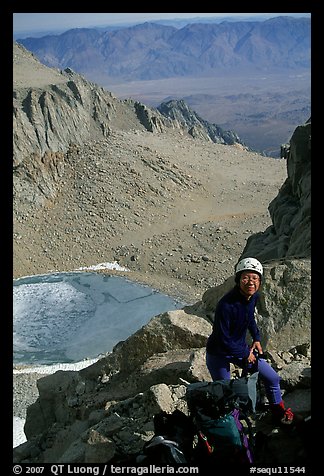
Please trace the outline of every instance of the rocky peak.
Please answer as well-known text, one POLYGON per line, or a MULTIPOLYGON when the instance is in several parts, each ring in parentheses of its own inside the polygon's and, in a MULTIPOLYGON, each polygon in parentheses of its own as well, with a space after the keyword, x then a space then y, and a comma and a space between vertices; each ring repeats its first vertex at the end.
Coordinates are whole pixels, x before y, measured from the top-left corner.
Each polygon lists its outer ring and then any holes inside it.
POLYGON ((186 128, 191 136, 195 138, 199 137, 199 138, 217 143, 231 145, 235 143, 240 144, 245 147, 245 145, 234 131, 225 131, 218 125, 209 123, 209 122, 203 119, 182 100, 170 100, 159 105, 157 109, 165 116, 178 122, 181 126, 186 128))
MULTIPOLYGON (((173 117, 167 109, 153 109, 133 100, 120 101, 109 92, 93 83, 89 82, 69 68, 62 71, 44 66, 22 46, 14 43, 13 131, 14 200, 34 206, 44 205, 48 199, 54 199, 58 186, 58 178, 63 176, 66 158, 69 149, 87 142, 106 138, 114 131, 127 131, 131 130, 146 131, 153 133, 169 133, 173 131, 179 134, 214 142, 231 144, 240 141, 234 133, 223 133, 221 129, 202 120, 181 101, 172 105, 173 117)), ((15 211, 20 208, 16 204, 15 211)))
POLYGON ((242 256, 255 256, 262 261, 288 257, 300 257, 310 258, 311 252, 311 118, 306 123, 297 127, 290 140, 287 150, 287 177, 276 198, 270 203, 268 208, 273 224, 265 231, 256 235, 252 235, 248 240, 242 256))

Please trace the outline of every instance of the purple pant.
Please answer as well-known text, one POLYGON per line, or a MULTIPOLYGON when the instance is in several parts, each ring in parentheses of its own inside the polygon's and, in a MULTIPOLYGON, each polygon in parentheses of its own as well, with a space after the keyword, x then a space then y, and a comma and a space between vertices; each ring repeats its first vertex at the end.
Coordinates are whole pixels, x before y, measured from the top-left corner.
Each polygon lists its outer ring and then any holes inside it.
MULTIPOLYGON (((280 385, 280 377, 274 369, 263 359, 258 359, 257 365, 253 365, 247 369, 251 372, 258 371, 260 379, 263 381, 266 395, 270 403, 279 404, 282 399, 280 385)), ((235 358, 230 356, 218 355, 213 355, 206 353, 206 364, 213 380, 231 379, 230 370, 230 362, 242 368, 244 367, 244 363, 243 359, 235 358)))

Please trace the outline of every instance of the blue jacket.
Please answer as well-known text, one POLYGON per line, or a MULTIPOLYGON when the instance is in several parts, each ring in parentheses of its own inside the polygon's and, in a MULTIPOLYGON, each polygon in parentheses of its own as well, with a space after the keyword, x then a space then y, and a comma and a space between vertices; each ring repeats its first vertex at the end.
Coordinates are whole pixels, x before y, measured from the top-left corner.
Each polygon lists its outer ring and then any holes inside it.
POLYGON ((260 333, 255 321, 254 312, 259 293, 257 291, 248 301, 240 292, 237 285, 232 290, 222 297, 218 303, 216 309, 212 332, 207 341, 206 349, 207 353, 214 355, 220 354, 240 358, 244 358, 248 356, 250 351, 246 339, 248 329, 253 341, 260 341, 260 333))

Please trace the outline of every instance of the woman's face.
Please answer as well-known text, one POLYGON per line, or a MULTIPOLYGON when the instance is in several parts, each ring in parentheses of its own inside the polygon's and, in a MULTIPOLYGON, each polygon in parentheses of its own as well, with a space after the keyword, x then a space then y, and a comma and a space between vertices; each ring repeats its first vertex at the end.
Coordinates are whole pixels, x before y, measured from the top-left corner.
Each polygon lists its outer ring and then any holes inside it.
POLYGON ((244 272, 241 273, 239 285, 241 291, 248 299, 259 289, 260 285, 260 278, 258 274, 253 272, 248 271, 244 272))

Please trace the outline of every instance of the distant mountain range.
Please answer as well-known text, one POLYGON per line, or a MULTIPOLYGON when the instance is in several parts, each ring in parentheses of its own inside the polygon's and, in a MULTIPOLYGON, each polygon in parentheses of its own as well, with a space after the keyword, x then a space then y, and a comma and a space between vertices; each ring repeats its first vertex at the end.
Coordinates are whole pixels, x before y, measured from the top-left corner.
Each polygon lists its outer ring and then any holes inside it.
POLYGON ((90 76, 104 76, 125 81, 162 79, 172 77, 209 76, 228 71, 233 72, 248 71, 281 72, 285 70, 292 71, 310 69, 311 59, 311 18, 298 18, 283 16, 261 21, 224 21, 220 23, 200 23, 188 24, 181 28, 154 23, 145 23, 113 30, 91 29, 82 28, 69 30, 59 35, 50 35, 38 38, 27 38, 16 40, 38 57, 41 62, 48 66, 63 69, 68 67, 79 73, 90 76))

